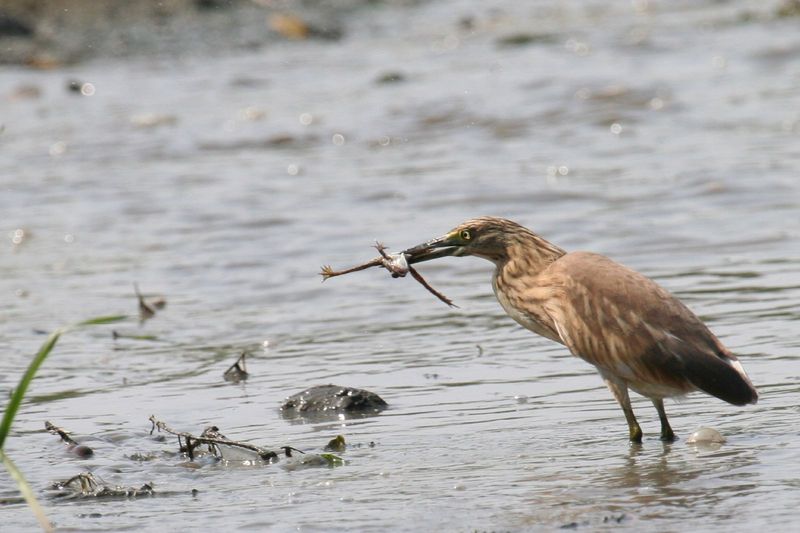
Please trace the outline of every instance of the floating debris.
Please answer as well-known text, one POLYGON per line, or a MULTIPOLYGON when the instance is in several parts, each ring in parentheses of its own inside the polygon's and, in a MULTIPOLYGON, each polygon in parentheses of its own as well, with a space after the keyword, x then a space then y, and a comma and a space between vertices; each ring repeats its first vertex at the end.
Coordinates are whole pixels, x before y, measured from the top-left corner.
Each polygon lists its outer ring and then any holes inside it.
POLYGON ((41 70, 49 70, 58 68, 62 66, 63 62, 59 59, 47 52, 39 51, 41 52, 34 52, 33 56, 26 57, 23 63, 29 67, 41 70))
MULTIPOLYGON (((255 459, 269 463, 277 461, 279 456, 277 452, 248 443, 234 441, 221 434, 217 426, 210 426, 203 431, 199 437, 186 432, 178 432, 171 429, 163 422, 156 419, 154 415, 149 418, 152 424, 150 435, 156 430, 165 432, 178 437, 179 451, 186 454, 190 460, 194 460, 198 446, 207 445, 207 452, 222 460, 241 460, 245 461, 255 459), (249 452, 244 457, 237 453, 235 458, 229 454, 223 453, 234 450, 249 452)), ((294 451, 303 452, 292 447, 294 451)))
POLYGON ((140 335, 121 333, 116 330, 112 330, 112 337, 114 340, 121 339, 141 340, 150 341, 157 341, 159 340, 158 336, 154 335, 140 335))
POLYGON ((28 84, 24 84, 17 87, 8 95, 8 99, 12 101, 38 99, 42 96, 42 92, 41 88, 35 85, 28 84))
POLYGON ((90 472, 85 472, 72 477, 67 480, 54 483, 50 488, 54 492, 53 497, 64 498, 85 498, 89 497, 98 498, 133 498, 143 496, 154 496, 155 492, 151 484, 145 484, 138 488, 134 487, 111 486, 106 484, 99 478, 95 476, 90 472))
POLYGON ((282 464, 283 469, 292 470, 311 467, 333 467, 345 465, 344 459, 331 453, 324 453, 318 454, 308 453, 291 446, 283 446, 279 448, 280 452, 263 448, 249 443, 234 441, 221 434, 217 426, 210 426, 203 431, 200 436, 195 436, 185 432, 177 432, 171 429, 163 422, 152 416, 149 419, 153 425, 151 435, 157 429, 178 437, 179 447, 180 452, 186 454, 191 462, 202 451, 220 460, 241 462, 245 464, 271 464, 279 462, 282 457, 286 458, 286 462, 282 464), (205 450, 198 447, 203 445, 207 446, 205 450))
POLYGON ((139 462, 146 462, 153 461, 157 460, 160 456, 153 452, 135 452, 129 455, 126 455, 126 458, 132 461, 139 462))
POLYGON ((394 84, 406 81, 406 76, 400 72, 385 72, 377 77, 375 81, 378 84, 394 84))
POLYGON ((344 459, 336 455, 329 453, 322 453, 320 454, 307 454, 300 457, 295 460, 288 462, 283 465, 283 469, 290 471, 307 468, 322 467, 334 468, 345 464, 344 459))
POLYGON ((130 123, 134 126, 141 128, 154 128, 160 126, 174 125, 179 121, 176 115, 151 112, 146 112, 133 115, 129 118, 130 123))
POLYGON ((306 453, 302 451, 297 449, 290 446, 284 446, 280 448, 284 451, 284 455, 288 458, 294 457, 293 456, 293 452, 299 452, 300 454, 304 454, 306 453))
POLYGON ((346 450, 346 444, 344 436, 339 435, 333 439, 331 439, 325 447, 325 451, 331 451, 342 452, 346 450))
POLYGON ((338 271, 333 270, 331 266, 327 265, 323 266, 320 273, 324 281, 330 278, 378 266, 384 268, 390 272, 393 278, 405 277, 408 273, 425 288, 440 300, 451 307, 458 307, 447 297, 435 289, 422 277, 420 273, 409 264, 408 255, 402 252, 398 254, 389 254, 385 252, 386 248, 383 244, 378 242, 375 246, 381 256, 357 266, 338 271))
POLYGON ((139 308, 139 313, 140 323, 144 322, 155 315, 157 310, 163 309, 166 305, 166 300, 162 297, 151 298, 146 300, 139 290, 138 283, 134 283, 135 294, 138 300, 139 308))
POLYGON ((291 40, 302 40, 310 38, 316 38, 326 40, 336 40, 341 39, 343 33, 341 29, 314 24, 310 23, 296 15, 289 13, 276 13, 269 16, 268 21, 269 28, 284 37, 291 40))
POLYGON ((313 387, 291 396, 286 399, 280 408, 282 415, 286 418, 306 417, 311 418, 320 418, 335 417, 343 413, 351 414, 370 415, 377 414, 388 407, 387 403, 375 393, 362 389, 327 384, 313 387))
POLYGON ((784 0, 776 9, 775 13, 778 18, 784 18, 800 16, 800 0, 784 0))
POLYGON ((306 39, 310 33, 310 26, 297 15, 277 13, 270 16, 268 20, 269 27, 274 31, 289 39, 298 40, 306 39))
POLYGON ((516 33, 496 39, 496 42, 499 47, 516 47, 534 44, 551 44, 558 43, 560 38, 557 34, 541 33, 542 34, 533 33, 516 33))
POLYGON ((224 372, 223 377, 226 381, 237 383, 246 380, 249 375, 246 369, 245 360, 247 352, 242 352, 242 353, 233 365, 232 365, 224 372))
POLYGON ((319 136, 314 134, 302 135, 294 135, 287 133, 278 133, 267 137, 247 138, 219 142, 215 141, 203 141, 197 144, 201 150, 208 151, 232 152, 246 150, 292 149, 303 149, 313 145, 319 141, 319 136))
MULTIPOLYGON (((569 530, 584 528, 597 529, 597 525, 598 519, 594 519, 592 520, 582 520, 581 522, 573 521, 562 524, 558 529, 569 530)), ((602 524, 622 524, 630 520, 630 517, 624 513, 615 513, 615 514, 603 516, 601 520, 602 524)))
POLYGON ((78 457, 83 458, 87 458, 94 455, 94 451, 89 447, 78 443, 69 436, 68 432, 54 425, 50 421, 45 421, 45 429, 51 433, 59 435, 62 441, 67 444, 69 451, 78 457))

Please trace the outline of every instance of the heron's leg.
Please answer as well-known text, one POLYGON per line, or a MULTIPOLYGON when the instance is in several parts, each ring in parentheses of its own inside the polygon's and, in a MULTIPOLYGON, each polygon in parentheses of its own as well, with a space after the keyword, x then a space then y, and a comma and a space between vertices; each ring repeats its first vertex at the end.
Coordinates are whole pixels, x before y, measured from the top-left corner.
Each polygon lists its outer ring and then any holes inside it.
POLYGON ((637 443, 641 443, 643 434, 632 409, 627 387, 624 383, 612 378, 603 376, 606 384, 620 405, 625 415, 629 428, 629 438, 631 442, 637 443))
POLYGON ((652 403, 653 403, 658 412, 661 424, 661 440, 667 442, 671 442, 677 439, 668 421, 663 402, 663 399, 652 399, 652 403))

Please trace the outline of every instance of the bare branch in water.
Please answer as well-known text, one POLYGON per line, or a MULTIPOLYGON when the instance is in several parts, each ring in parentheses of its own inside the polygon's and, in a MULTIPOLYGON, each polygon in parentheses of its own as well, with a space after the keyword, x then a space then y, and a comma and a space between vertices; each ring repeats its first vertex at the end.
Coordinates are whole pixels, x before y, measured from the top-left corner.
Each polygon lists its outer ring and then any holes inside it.
MULTIPOLYGON (((207 427, 199 437, 186 432, 178 432, 171 429, 164 422, 157 420, 153 414, 149 419, 152 423, 151 436, 156 429, 178 437, 180 451, 185 452, 190 460, 194 460, 194 451, 199 445, 208 444, 209 452, 218 457, 222 456, 219 446, 224 446, 243 449, 257 454, 262 460, 272 462, 278 459, 278 455, 275 451, 269 450, 247 443, 234 441, 221 434, 216 426, 207 427)), ((283 447, 302 453, 301 451, 290 447, 283 447)), ((285 451, 287 457, 291 455, 290 451, 285 451)))
POLYGON ((56 434, 60 436, 61 440, 68 444, 77 445, 78 443, 72 439, 66 431, 60 428, 55 426, 50 422, 46 420, 45 425, 45 429, 51 433, 56 434))
POLYGON ((381 256, 357 266, 337 271, 327 264, 323 266, 320 273, 324 281, 330 278, 363 270, 373 267, 383 267, 392 274, 392 278, 405 277, 408 273, 427 290, 441 301, 451 307, 458 307, 447 297, 432 287, 422 276, 419 272, 410 265, 404 253, 394 254, 388 254, 384 245, 378 242, 375 246, 381 256))
POLYGON ((51 433, 59 435, 62 441, 68 445, 68 450, 77 456, 83 458, 89 457, 94 454, 93 450, 87 446, 78 444, 76 441, 69 436, 68 432, 54 425, 50 421, 45 421, 45 429, 51 433))

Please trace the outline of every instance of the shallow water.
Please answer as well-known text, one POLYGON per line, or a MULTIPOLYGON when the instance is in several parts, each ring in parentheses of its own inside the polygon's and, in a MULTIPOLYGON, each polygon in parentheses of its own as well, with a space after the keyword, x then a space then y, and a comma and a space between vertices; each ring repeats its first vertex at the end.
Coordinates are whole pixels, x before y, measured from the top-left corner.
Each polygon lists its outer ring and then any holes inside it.
MULTIPOLYGON (((441 2, 413 7, 376 7, 353 12, 342 42, 293 42, 212 57, 103 59, 47 72, 5 67, 0 71, 3 131, 0 135, 0 345, 0 390, 9 391, 45 337, 37 332, 93 316, 137 311, 131 283, 169 299, 166 309, 140 327, 134 318, 112 328, 123 334, 157 336, 156 340, 112 339, 110 326, 74 332, 65 337, 39 373, 5 448, 41 495, 50 519, 63 530, 167 530, 193 523, 223 530, 471 530, 628 529, 658 531, 783 529, 797 518, 800 472, 797 407, 800 318, 800 43, 794 19, 775 19, 772 4, 722 3, 500 3, 441 2), (461 306, 450 310, 417 285, 373 270, 319 284, 319 265, 348 266, 372 257, 375 238, 397 249, 437 236, 464 219, 484 214, 502 215, 523 223, 567 249, 600 251, 653 277, 687 302, 740 358, 761 394, 759 404, 740 409, 698 394, 666 406, 680 441, 661 444, 656 413, 646 398, 633 401, 646 438, 641 448, 628 445, 623 415, 593 369, 561 347, 524 331, 505 316, 490 291, 491 265, 478 259, 448 259, 419 267, 429 281, 461 306), (174 454, 176 443, 149 438, 150 414, 194 434, 213 423, 231 438, 316 451, 338 433, 350 443, 344 468, 296 470, 203 463, 195 469, 174 454), (309 386, 329 382, 374 390, 392 406, 377 417, 309 423, 283 420, 276 409, 282 399, 309 386), (49 484, 89 469, 111 484, 137 486, 150 481, 166 497, 108 501, 52 500, 43 491, 49 484), (78 460, 42 428, 48 419, 97 451, 92 459, 78 460), (702 425, 718 429, 728 441, 717 449, 687 445, 685 439, 702 425), (227 384, 221 375, 242 350, 251 350, 249 381, 227 384), (84 97, 65 89, 70 78, 92 83, 96 93, 84 97), (500 40, 523 32, 535 35, 527 46, 503 45, 500 40), (41 97, 14 98, 25 84, 40 88, 41 97), (398 83, 377 83, 387 73, 403 74, 398 83)), ((0 505, 0 522, 8 532, 36 527, 25 504, 0 505)), ((17 494, 7 477, 0 497, 17 494)))

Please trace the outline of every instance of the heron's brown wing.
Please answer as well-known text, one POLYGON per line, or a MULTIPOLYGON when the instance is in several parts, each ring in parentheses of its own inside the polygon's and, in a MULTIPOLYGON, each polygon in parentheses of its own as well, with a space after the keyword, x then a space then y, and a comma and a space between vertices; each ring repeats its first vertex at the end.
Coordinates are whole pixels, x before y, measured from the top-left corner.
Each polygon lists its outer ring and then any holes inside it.
POLYGON ((602 370, 625 380, 636 390, 662 390, 676 394, 688 392, 697 388, 731 403, 742 404, 756 401, 756 393, 734 356, 728 352, 697 316, 677 299, 650 279, 601 255, 577 252, 566 255, 556 261, 540 275, 540 284, 549 287, 550 296, 545 303, 545 308, 562 340, 572 353, 588 361, 602 370))

